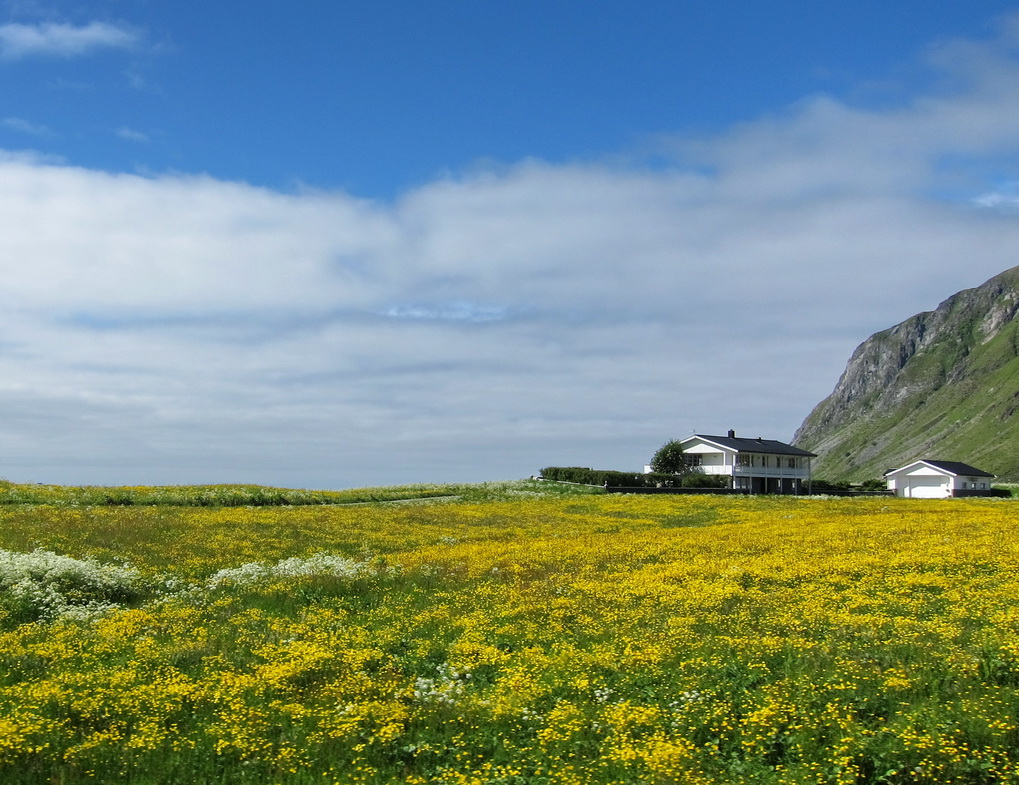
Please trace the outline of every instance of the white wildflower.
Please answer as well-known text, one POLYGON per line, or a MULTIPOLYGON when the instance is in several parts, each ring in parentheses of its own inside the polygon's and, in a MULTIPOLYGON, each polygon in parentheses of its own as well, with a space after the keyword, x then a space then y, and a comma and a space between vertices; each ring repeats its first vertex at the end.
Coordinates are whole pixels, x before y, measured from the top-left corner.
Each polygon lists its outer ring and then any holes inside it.
POLYGON ((102 564, 92 559, 77 559, 38 549, 30 553, 24 553, 0 550, 0 588, 6 603, 29 617, 44 619, 62 618, 75 619, 87 619, 120 607, 120 603, 135 598, 142 590, 142 580, 138 571, 127 565, 102 564))
POLYGON ((445 662, 437 666, 436 678, 419 677, 415 679, 414 699, 424 703, 455 705, 465 690, 467 685, 471 678, 471 672, 466 669, 458 669, 452 668, 445 662))
POLYGON ((211 576, 206 583, 207 588, 212 589, 224 584, 230 584, 236 586, 249 586, 279 578, 290 578, 308 576, 323 576, 353 579, 363 573, 366 564, 340 556, 321 553, 304 558, 294 557, 281 560, 273 565, 257 562, 248 563, 235 568, 223 569, 211 576))

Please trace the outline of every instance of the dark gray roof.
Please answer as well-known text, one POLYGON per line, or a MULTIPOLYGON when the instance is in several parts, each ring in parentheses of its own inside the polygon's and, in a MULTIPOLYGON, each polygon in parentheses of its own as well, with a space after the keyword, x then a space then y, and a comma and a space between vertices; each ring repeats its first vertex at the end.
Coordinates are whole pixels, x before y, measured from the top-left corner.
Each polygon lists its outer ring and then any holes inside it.
POLYGON ((954 475, 961 476, 995 477, 995 475, 981 470, 962 462, 922 459, 922 462, 950 473, 954 475))
POLYGON ((816 454, 776 440, 695 434, 696 437, 738 452, 749 452, 808 457, 816 457, 816 454))

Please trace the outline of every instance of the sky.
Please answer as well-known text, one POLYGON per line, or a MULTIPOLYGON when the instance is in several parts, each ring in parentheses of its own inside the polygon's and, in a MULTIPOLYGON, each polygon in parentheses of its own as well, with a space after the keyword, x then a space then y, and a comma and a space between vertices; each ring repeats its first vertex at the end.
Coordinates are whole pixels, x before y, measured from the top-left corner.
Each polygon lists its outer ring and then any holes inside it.
POLYGON ((638 471, 663 442, 698 431, 789 440, 810 410, 832 390, 854 348, 869 336, 1019 263, 1019 2, 931 0, 836 2, 491 1, 217 2, 200 7, 154 0, 0 0, 0 477, 17 482, 118 485, 240 482, 306 488, 516 479, 556 464, 638 471))

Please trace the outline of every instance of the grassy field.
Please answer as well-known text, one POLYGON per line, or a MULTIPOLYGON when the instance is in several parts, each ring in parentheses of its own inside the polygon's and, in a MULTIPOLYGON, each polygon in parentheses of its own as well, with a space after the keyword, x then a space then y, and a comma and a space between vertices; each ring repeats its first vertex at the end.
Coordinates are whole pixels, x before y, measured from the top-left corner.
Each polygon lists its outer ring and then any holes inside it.
POLYGON ((472 486, 440 485, 420 485, 354 489, 339 491, 294 490, 259 486, 233 485, 146 487, 120 487, 98 486, 71 487, 21 484, 0 481, 0 505, 21 504, 44 504, 62 506, 187 506, 210 507, 235 506, 299 506, 368 503, 444 497, 477 490, 472 486))
POLYGON ((111 503, 72 489, 48 489, 48 504, 27 497, 0 505, 0 783, 500 783, 1019 783, 1019 506, 1008 500, 829 499, 780 497, 610 496, 525 482, 380 493, 380 499, 447 496, 403 503, 308 502, 303 504, 111 503))

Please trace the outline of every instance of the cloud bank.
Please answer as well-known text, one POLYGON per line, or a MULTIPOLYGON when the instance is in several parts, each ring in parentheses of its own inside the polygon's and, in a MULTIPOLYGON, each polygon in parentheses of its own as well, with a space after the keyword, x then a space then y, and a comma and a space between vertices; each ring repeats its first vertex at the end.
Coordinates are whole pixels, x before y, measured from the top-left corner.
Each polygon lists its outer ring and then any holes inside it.
MULTIPOLYGON (((553 463, 636 469, 669 437, 728 429, 786 440, 815 403, 831 390, 852 349, 864 338, 1016 264, 1019 216, 1000 205, 1015 202, 1019 83, 1014 23, 994 41, 948 43, 929 53, 937 76, 923 92, 891 106, 856 105, 824 95, 711 137, 661 139, 667 166, 592 162, 557 166, 537 160, 427 183, 386 204, 338 192, 279 192, 202 176, 138 176, 86 170, 12 153, 0 157, 0 400, 6 473, 11 479, 78 483, 247 481, 311 487, 520 477, 553 463)), ((8 25, 0 37, 5 57, 18 50, 8 25)))
POLYGON ((127 26, 95 21, 82 26, 50 22, 35 24, 11 23, 0 25, 0 59, 13 60, 31 57, 76 57, 103 49, 131 49, 139 44, 139 34, 127 26))

